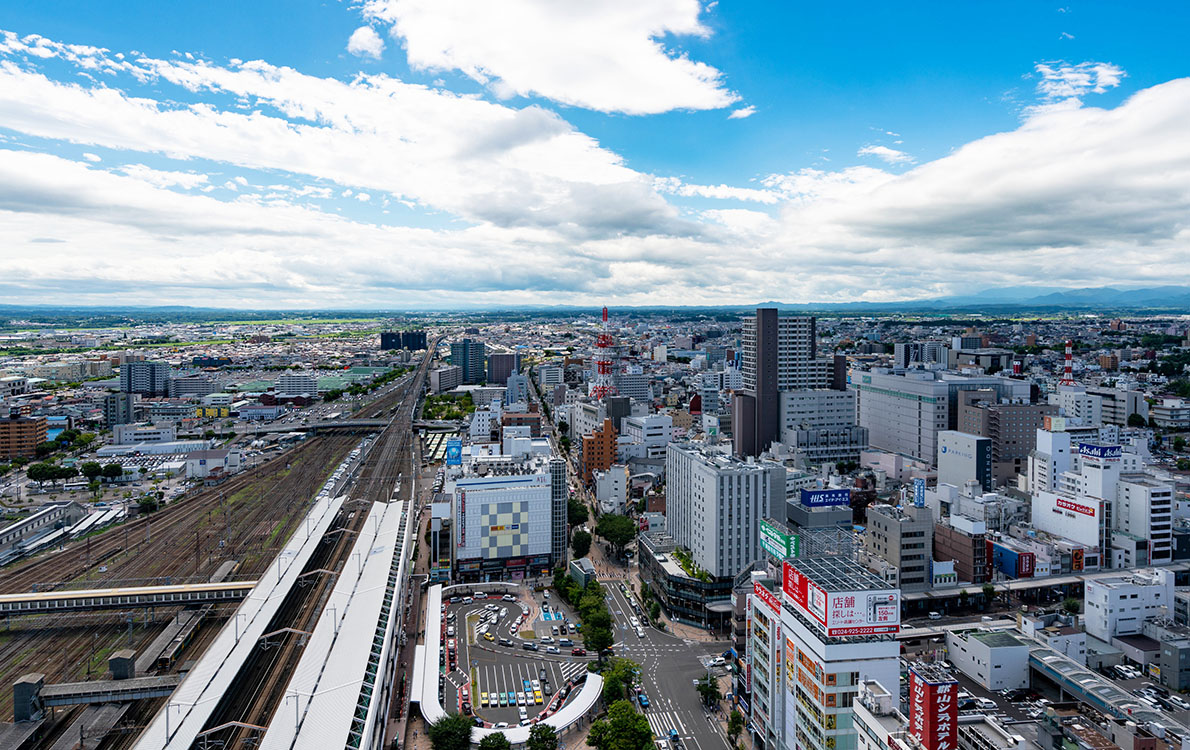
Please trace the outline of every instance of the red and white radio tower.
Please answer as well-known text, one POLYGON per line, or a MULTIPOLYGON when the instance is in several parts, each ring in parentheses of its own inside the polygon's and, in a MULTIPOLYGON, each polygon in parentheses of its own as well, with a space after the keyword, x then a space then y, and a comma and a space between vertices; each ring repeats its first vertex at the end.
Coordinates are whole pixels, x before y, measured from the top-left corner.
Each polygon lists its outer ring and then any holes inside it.
POLYGON ((613 378, 613 364, 612 353, 613 341, 608 329, 608 307, 602 307, 602 331, 596 340, 596 352, 594 356, 595 377, 591 393, 595 398, 602 400, 606 397, 615 393, 613 378))
POLYGON ((1065 347, 1065 360, 1063 377, 1059 382, 1059 386, 1073 386, 1076 384, 1072 375, 1072 342, 1067 339, 1065 347))

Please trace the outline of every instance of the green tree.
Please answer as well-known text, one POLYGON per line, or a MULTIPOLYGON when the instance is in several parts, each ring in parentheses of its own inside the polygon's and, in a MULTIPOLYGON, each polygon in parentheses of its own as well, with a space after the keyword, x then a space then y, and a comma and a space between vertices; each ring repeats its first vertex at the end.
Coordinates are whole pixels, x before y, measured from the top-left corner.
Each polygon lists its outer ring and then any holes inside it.
POLYGON ((41 484, 52 479, 54 475, 54 466, 48 463, 40 462, 29 466, 26 473, 29 480, 41 484))
POLYGON ((88 447, 96 438, 96 434, 91 432, 90 432, 80 434, 78 439, 73 442, 82 449, 88 447))
POLYGON ((594 533, 612 544, 618 554, 622 554, 624 546, 634 539, 637 531, 636 524, 628 516, 609 514, 601 515, 594 533))
POLYGON ((216 431, 212 429, 207 429, 203 434, 203 439, 209 440, 213 438, 217 435, 216 431))
POLYGON ((102 467, 102 476, 106 479, 111 480, 119 478, 123 475, 123 470, 122 466, 116 463, 108 463, 102 467))
POLYGON ((459 714, 445 714, 427 728, 427 734, 434 750, 469 750, 471 733, 474 725, 471 719, 459 714))
POLYGON ((629 694, 638 681, 639 665, 631 660, 623 658, 612 659, 604 668, 602 674, 604 681, 602 696, 605 702, 609 705, 616 701, 627 698, 629 694))
POLYGON ((151 495, 145 495, 138 499, 138 507, 141 512, 146 513, 150 513, 159 509, 159 499, 151 495))
POLYGON ((645 715, 637 712, 628 700, 620 700, 610 706, 607 718, 595 721, 591 724, 586 743, 597 750, 651 750, 653 743, 653 735, 645 715))
POLYGON ((572 526, 585 523, 589 518, 589 512, 587 506, 579 499, 572 497, 568 500, 568 524, 572 526))
POLYGON ((989 604, 994 600, 996 591, 994 586, 990 583, 985 583, 982 588, 982 592, 986 603, 989 604))
POLYGON ((45 458, 51 455, 60 448, 60 444, 53 441, 46 441, 38 444, 35 448, 35 454, 38 459, 45 458))
POLYGON ((97 462, 89 461, 87 462, 83 462, 80 467, 81 473, 89 480, 97 480, 102 474, 102 466, 97 462))
POLYGON ((555 729, 550 725, 542 723, 537 723, 532 726, 526 746, 526 750, 557 750, 559 742, 555 729))
POLYGON ((580 558, 584 557, 589 553, 592 542, 592 536, 587 532, 580 530, 574 533, 572 540, 572 548, 576 558, 580 558))
POLYGON ((479 750, 511 750, 511 744, 503 732, 497 732, 485 736, 478 744, 479 750))
POLYGON ((557 431, 563 435, 567 435, 569 430, 569 426, 568 422, 564 420, 560 420, 557 424, 557 431))
POLYGON ((717 680, 707 676, 700 678, 697 684, 697 689, 705 705, 712 706, 722 700, 722 693, 717 680))
POLYGON ((1144 417, 1137 413, 1129 414, 1127 421, 1127 426, 1132 427, 1140 427, 1142 428, 1147 426, 1147 422, 1144 417))
POLYGON ((1182 452, 1186 449, 1187 442, 1185 438, 1181 436, 1176 436, 1173 441, 1173 449, 1177 452, 1182 452))
POLYGON ((97 497, 101 494, 102 488, 101 482, 97 479, 93 479, 88 482, 88 489, 93 497, 97 497))
POLYGON ((661 617, 661 607, 658 601, 651 601, 650 610, 650 617, 655 622, 659 621, 661 617))
POLYGON ((961 608, 965 608, 968 606, 970 597, 969 593, 965 589, 960 591, 959 596, 959 604, 961 608))
POLYGON ((727 730, 727 734, 731 745, 734 747, 738 739, 744 728, 745 724, 743 715, 737 709, 732 709, 728 717, 727 730))
POLYGON ((1068 597, 1063 601, 1062 608, 1063 610, 1070 614, 1079 614, 1081 607, 1081 600, 1075 597, 1068 597))

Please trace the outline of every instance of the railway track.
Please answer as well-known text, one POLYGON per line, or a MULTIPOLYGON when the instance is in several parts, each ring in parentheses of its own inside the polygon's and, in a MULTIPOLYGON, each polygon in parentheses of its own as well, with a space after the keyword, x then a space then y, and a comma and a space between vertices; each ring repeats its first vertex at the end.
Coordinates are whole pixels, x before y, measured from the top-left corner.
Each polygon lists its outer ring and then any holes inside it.
MULTIPOLYGON (((318 575, 310 586, 291 590, 268 629, 278 634, 270 647, 253 653, 208 721, 205 729, 211 730, 231 722, 266 727, 283 709, 285 687, 302 656, 305 634, 313 631, 337 577, 318 575)), ((430 361, 428 356, 411 380, 382 399, 392 404, 393 417, 367 455, 349 502, 345 504, 331 529, 338 529, 333 542, 318 550, 306 567, 306 571, 328 569, 338 572, 347 564, 358 533, 364 527, 373 502, 389 502, 394 497, 394 486, 404 467, 408 467, 411 459, 412 423, 430 361)), ((260 732, 234 725, 207 739, 220 742, 223 748, 249 748, 258 737, 260 732)), ((365 409, 376 410, 374 402, 365 409)), ((402 494, 410 492, 408 487, 402 487, 402 494)))
MULTIPOLYGON (((236 475, 218 487, 209 488, 190 497, 83 539, 70 542, 60 551, 48 552, 9 567, 0 578, 0 594, 57 588, 83 577, 100 587, 104 581, 195 574, 169 562, 179 559, 178 545, 185 531, 193 539, 193 527, 214 519, 214 513, 224 509, 228 515, 221 526, 225 533, 231 528, 230 508, 224 508, 224 501, 259 484, 268 488, 265 494, 252 503, 248 516, 235 519, 236 529, 242 529, 244 517, 253 520, 286 490, 295 491, 312 484, 303 499, 310 497, 317 491, 317 474, 332 458, 347 454, 356 439, 345 436, 324 436, 310 439, 296 448, 259 466, 236 475), (132 564, 111 559, 124 552, 147 553, 146 559, 132 564), (287 482, 295 464, 299 467, 296 477, 287 482), (97 569, 106 564, 107 574, 99 574, 97 569), (131 575, 145 570, 154 571, 148 575, 131 575), (158 564, 148 565, 151 557, 158 564)), ((286 505, 292 505, 291 498, 286 498, 286 505)))

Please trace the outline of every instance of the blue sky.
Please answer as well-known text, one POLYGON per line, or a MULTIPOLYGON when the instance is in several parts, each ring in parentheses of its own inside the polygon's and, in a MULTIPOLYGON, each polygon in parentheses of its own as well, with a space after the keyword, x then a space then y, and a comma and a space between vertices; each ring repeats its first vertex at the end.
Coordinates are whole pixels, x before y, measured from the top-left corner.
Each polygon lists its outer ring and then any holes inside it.
POLYGON ((1183 38, 1190 11, 1181 3, 849 4, 608 0, 579 7, 543 0, 366 0, 354 3, 243 2, 82 4, 48 2, 9 4, 0 20, 0 206, 0 297, 12 302, 171 303, 263 307, 409 307, 606 301, 619 304, 789 302, 911 299, 1010 285, 1148 285, 1190 270, 1185 212, 1190 202, 1190 151, 1180 125, 1190 118, 1183 38))

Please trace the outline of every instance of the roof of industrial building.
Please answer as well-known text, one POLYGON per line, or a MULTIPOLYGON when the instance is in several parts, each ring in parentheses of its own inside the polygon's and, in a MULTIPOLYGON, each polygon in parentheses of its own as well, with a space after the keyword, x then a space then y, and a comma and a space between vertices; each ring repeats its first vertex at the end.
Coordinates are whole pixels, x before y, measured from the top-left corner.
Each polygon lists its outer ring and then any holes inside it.
POLYGON ((1003 631, 976 631, 968 633, 971 637, 991 648, 1026 647, 1025 643, 1010 633, 1003 631))

